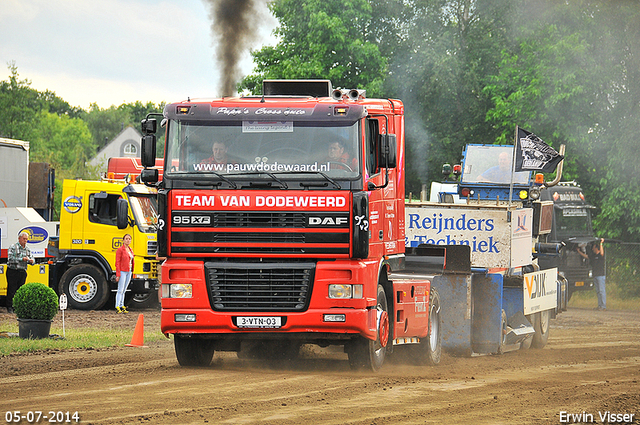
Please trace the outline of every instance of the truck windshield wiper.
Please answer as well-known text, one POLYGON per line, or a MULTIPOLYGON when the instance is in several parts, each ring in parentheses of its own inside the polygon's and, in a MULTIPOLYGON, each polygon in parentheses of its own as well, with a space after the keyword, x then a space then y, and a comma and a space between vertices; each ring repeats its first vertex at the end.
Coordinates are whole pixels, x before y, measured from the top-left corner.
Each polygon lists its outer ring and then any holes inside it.
MULTIPOLYGON (((288 189, 288 187, 287 183, 277 177, 272 173, 267 172, 259 173, 261 174, 265 174, 272 178, 275 181, 281 185, 284 189, 288 189)), ((250 186, 263 185, 266 183, 262 182, 252 182, 251 181, 250 186)), ((269 187, 271 184, 271 182, 268 182, 269 187)))
MULTIPOLYGON (((233 189, 237 189, 237 184, 233 181, 220 174, 216 172, 210 171, 208 171, 208 173, 213 174, 222 180, 230 185, 233 189)), ((196 186, 219 186, 221 182, 209 182, 195 181, 194 184, 196 186)))
MULTIPOLYGON (((303 172, 297 172, 294 174, 309 174, 320 175, 326 179, 329 182, 334 185, 335 189, 341 189, 340 184, 330 177, 324 173, 319 171, 307 171, 303 172)), ((318 187, 325 186, 328 184, 325 182, 321 183, 311 182, 301 182, 299 186, 306 187, 318 187)))
MULTIPOLYGON (((232 176, 247 175, 267 175, 276 182, 281 185, 283 189, 288 189, 288 184, 284 181, 275 176, 273 173, 267 172, 242 172, 238 173, 233 173, 232 176)), ((271 186, 272 182, 263 182, 260 181, 256 182, 250 182, 249 185, 254 187, 259 186, 271 186)))

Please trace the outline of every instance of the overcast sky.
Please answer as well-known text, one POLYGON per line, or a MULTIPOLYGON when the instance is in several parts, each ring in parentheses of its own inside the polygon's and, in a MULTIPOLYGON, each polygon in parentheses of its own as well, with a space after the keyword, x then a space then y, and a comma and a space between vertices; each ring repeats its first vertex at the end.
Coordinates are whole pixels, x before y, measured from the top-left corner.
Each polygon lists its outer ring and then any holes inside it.
MULTIPOLYGON (((102 108, 137 101, 158 103, 182 100, 188 97, 209 97, 221 95, 208 6, 200 0, 0 0, 0 80, 6 81, 10 73, 7 67, 8 62, 15 62, 21 80, 31 80, 31 87, 39 91, 50 90, 73 106, 85 108, 95 102, 102 108)), ((277 22, 271 17, 261 20, 259 43, 253 48, 260 48, 260 43, 272 45, 276 42, 271 33, 277 22)), ((248 50, 241 66, 245 75, 253 70, 248 50)))

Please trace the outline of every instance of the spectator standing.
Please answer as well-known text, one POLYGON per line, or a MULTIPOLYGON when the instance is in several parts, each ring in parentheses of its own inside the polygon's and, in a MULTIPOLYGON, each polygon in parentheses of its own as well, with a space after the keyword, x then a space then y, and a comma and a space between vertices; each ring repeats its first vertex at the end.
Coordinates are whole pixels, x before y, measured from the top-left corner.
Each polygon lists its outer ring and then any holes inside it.
POLYGON ((115 307, 118 313, 128 313, 124 301, 125 292, 131 280, 134 264, 134 255, 130 244, 132 240, 132 236, 129 234, 125 234, 123 238, 123 242, 116 252, 116 279, 118 279, 118 287, 116 295, 115 307))
POLYGON ((25 283, 27 275, 27 264, 35 264, 35 260, 27 244, 29 236, 27 232, 21 232, 18 237, 18 242, 10 246, 8 250, 7 273, 6 277, 7 281, 7 292, 6 305, 8 313, 13 313, 13 298, 17 290, 25 283))
POLYGON ((606 310, 606 290, 605 285, 606 279, 605 264, 604 245, 603 247, 604 240, 602 237, 597 243, 593 243, 590 251, 586 254, 579 250, 578 251, 581 256, 588 258, 592 269, 594 283, 598 301, 597 310, 606 310))

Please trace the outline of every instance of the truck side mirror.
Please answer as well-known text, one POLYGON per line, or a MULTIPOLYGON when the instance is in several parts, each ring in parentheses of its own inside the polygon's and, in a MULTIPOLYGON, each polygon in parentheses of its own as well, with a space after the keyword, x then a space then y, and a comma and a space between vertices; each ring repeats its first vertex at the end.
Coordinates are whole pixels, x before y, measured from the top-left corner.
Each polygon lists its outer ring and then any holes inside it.
POLYGON ((379 136, 378 151, 378 156, 377 154, 378 162, 378 168, 396 168, 397 164, 397 158, 396 154, 397 146, 396 134, 382 134, 379 136))
POLYGON ((118 229, 125 229, 129 226, 128 203, 125 199, 121 198, 117 200, 117 205, 116 210, 117 214, 116 218, 116 222, 118 229))
POLYGON ((142 137, 141 142, 141 163, 143 167, 151 167, 155 166, 156 150, 156 136, 152 134, 147 134, 142 137))
POLYGON ((142 132, 145 134, 155 134, 157 130, 157 120, 155 119, 145 119, 141 121, 142 132))
POLYGON ((141 126, 143 134, 141 142, 141 163, 143 167, 151 167, 155 166, 156 148, 156 138, 155 134, 157 130, 157 119, 148 118, 141 121, 141 126))
POLYGON ((158 169, 154 168, 150 168, 152 169, 143 169, 141 172, 140 176, 140 180, 144 183, 150 183, 150 184, 159 182, 158 181, 159 175, 158 169))

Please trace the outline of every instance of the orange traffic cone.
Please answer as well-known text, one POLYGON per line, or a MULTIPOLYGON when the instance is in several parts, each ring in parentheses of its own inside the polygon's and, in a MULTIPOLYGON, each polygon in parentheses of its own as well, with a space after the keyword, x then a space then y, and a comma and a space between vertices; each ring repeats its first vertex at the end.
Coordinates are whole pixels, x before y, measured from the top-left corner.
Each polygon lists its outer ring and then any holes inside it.
POLYGON ((148 347, 144 345, 144 320, 142 312, 138 317, 138 318, 132 339, 130 344, 125 344, 125 346, 130 347, 148 347))

